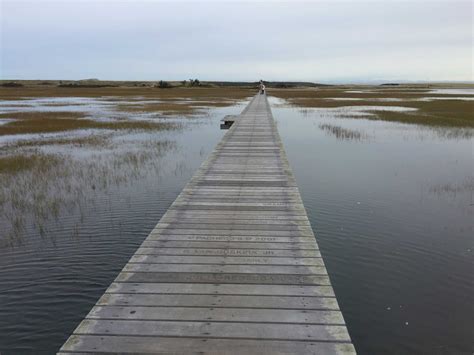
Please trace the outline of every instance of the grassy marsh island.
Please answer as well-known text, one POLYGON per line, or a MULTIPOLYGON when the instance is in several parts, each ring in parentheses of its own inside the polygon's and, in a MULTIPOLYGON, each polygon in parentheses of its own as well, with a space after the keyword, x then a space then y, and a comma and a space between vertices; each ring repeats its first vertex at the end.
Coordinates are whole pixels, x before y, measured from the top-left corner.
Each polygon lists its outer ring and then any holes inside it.
POLYGON ((474 128, 474 98, 473 94, 474 86, 461 84, 429 85, 406 85, 391 86, 329 86, 316 88, 270 89, 269 94, 286 100, 294 106, 306 108, 326 108, 363 107, 366 114, 354 116, 357 118, 363 118, 444 127, 474 128), (389 109, 394 106, 407 109, 393 110, 389 109))

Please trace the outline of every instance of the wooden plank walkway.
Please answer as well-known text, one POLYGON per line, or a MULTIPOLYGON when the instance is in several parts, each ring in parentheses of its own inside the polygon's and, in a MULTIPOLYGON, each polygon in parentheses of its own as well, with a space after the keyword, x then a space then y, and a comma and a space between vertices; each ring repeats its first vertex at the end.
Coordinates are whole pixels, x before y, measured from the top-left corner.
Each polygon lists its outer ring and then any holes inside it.
POLYGON ((252 100, 124 268, 60 350, 60 354, 73 353, 196 354, 355 354, 354 350, 303 205, 296 183, 288 163, 266 96, 257 94, 252 100))

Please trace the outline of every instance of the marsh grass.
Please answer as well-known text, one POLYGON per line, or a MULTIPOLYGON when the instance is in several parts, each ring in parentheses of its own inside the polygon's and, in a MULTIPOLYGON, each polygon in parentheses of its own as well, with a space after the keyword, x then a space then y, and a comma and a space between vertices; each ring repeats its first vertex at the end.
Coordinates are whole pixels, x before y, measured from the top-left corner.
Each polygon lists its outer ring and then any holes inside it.
POLYGON ((3 230, 0 246, 14 246, 24 242, 25 230, 33 228, 42 238, 47 237, 48 229, 52 222, 60 223, 60 216, 79 213, 81 222, 84 218, 83 210, 98 194, 108 192, 111 187, 125 185, 146 175, 151 169, 158 176, 161 170, 161 158, 168 152, 176 147, 174 142, 165 140, 152 139, 130 144, 119 142, 105 151, 101 150, 95 151, 84 157, 78 157, 72 153, 47 154, 38 150, 26 151, 18 155, 0 158, 0 220, 3 230))
POLYGON ((319 125, 319 128, 325 132, 336 137, 337 139, 342 140, 353 140, 358 141, 369 138, 368 136, 360 131, 344 128, 341 126, 333 125, 324 123, 319 125))
POLYGON ((117 111, 136 112, 143 112, 147 113, 154 112, 160 113, 166 115, 174 115, 179 114, 190 115, 200 113, 204 108, 215 107, 226 107, 235 104, 238 100, 191 100, 184 98, 180 100, 163 99, 160 103, 152 102, 148 103, 146 102, 138 104, 133 104, 133 102, 119 103, 116 107, 117 111))
POLYGON ((397 105, 407 107, 418 108, 417 112, 403 112, 377 111, 375 115, 377 119, 389 121, 394 121, 406 123, 413 123, 432 126, 455 127, 465 127, 474 128, 474 102, 470 101, 456 100, 437 100, 435 101, 398 102, 397 105))
POLYGON ((133 87, 127 86, 87 88, 73 88, 41 86, 27 86, 19 88, 0 88, 0 99, 9 100, 21 100, 29 98, 42 97, 88 97, 92 98, 105 97, 142 97, 146 99, 168 99, 185 98, 193 100, 207 100, 214 101, 234 99, 241 100, 249 97, 255 94, 256 89, 250 88, 227 87, 223 88, 183 87, 174 88, 167 90, 162 90, 158 88, 148 87, 133 87))
POLYGON ((433 127, 433 129, 435 133, 439 138, 444 139, 472 139, 474 136, 474 129, 470 128, 448 127, 433 127))
POLYGON ((80 137, 72 136, 68 137, 56 138, 46 138, 22 140, 16 141, 12 143, 6 145, 0 149, 0 151, 10 151, 13 149, 17 149, 27 147, 57 146, 64 146, 83 147, 88 146, 97 148, 102 147, 102 148, 109 147, 111 143, 109 138, 113 135, 111 134, 105 134, 92 134, 88 136, 80 137))
POLYGON ((0 114, 0 118, 14 119, 12 121, 0 126, 0 135, 9 135, 39 133, 46 133, 63 132, 84 129, 101 129, 124 130, 166 130, 179 128, 175 124, 164 122, 154 122, 150 120, 127 120, 99 121, 85 118, 83 113, 64 111, 66 112, 17 112, 0 114))
POLYGON ((59 163, 60 159, 54 155, 49 155, 34 153, 26 153, 22 154, 10 155, 4 156, 0 156, 0 173, 0 177, 6 174, 11 175, 27 170, 33 170, 37 171, 41 173, 54 167, 59 163))
POLYGON ((436 184, 430 187, 429 191, 433 194, 439 196, 446 195, 451 196, 454 200, 458 194, 462 194, 468 192, 474 193, 474 177, 466 178, 462 183, 454 183, 436 184))
MULTIPOLYGON (((347 88, 332 89, 321 89, 269 90, 269 94, 286 100, 294 106, 312 108, 332 108, 356 106, 393 106, 394 102, 388 99, 398 98, 396 105, 415 109, 418 111, 404 112, 397 112, 376 110, 367 112, 374 114, 364 116, 363 118, 443 127, 467 127, 474 128, 474 102, 460 99, 448 99, 450 95, 434 94, 429 93, 429 97, 439 97, 448 98, 445 100, 419 101, 427 96, 428 90, 416 90, 407 88, 391 89, 372 88, 370 92, 347 93, 347 88), (338 100, 329 100, 332 98, 338 98, 338 100)), ((459 98, 464 95, 454 95, 459 98)), ((472 97, 467 95, 463 96, 472 97)))

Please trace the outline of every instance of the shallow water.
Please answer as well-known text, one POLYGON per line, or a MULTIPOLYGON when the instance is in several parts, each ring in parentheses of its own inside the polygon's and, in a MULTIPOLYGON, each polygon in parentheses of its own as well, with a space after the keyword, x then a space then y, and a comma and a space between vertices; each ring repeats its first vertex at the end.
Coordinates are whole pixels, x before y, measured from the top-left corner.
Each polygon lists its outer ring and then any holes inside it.
MULTIPOLYGON (((344 106, 325 108, 326 107, 310 108, 301 108, 297 109, 300 113, 305 114, 309 112, 317 112, 321 116, 325 116, 329 118, 338 117, 336 118, 347 117, 361 117, 376 116, 376 111, 401 112, 413 112, 417 111, 417 108, 408 107, 400 106, 388 106, 366 105, 362 105, 358 106, 344 106)), ((287 105, 280 103, 276 103, 276 107, 285 106, 287 105)))
POLYGON ((344 101, 363 101, 372 102, 370 101, 377 102, 393 102, 416 101, 424 101, 447 100, 454 100, 469 101, 473 101, 474 97, 461 96, 457 97, 453 96, 427 96, 429 97, 411 98, 398 98, 394 97, 374 98, 351 98, 339 97, 327 98, 327 100, 344 101))
POLYGON ((437 89, 429 91, 431 93, 439 94, 456 95, 474 95, 474 89, 470 88, 466 88, 464 89, 437 89))
POLYGON ((416 100, 422 101, 426 101, 443 100, 454 100, 469 101, 473 101, 474 99, 474 97, 470 97, 464 96, 465 97, 446 96, 441 96, 437 97, 424 97, 416 100))
POLYGON ((360 354, 472 354, 474 347, 474 281, 472 274, 474 267, 474 241, 473 224, 474 204, 473 143, 472 134, 464 138, 444 130, 445 137, 441 136, 438 130, 420 126, 370 120, 341 118, 321 109, 303 110, 285 107, 280 100, 273 99, 273 113, 278 123, 279 130, 341 307, 354 343, 360 354), (350 132, 358 132, 352 140, 350 134, 337 135, 337 130, 327 130, 327 126, 341 128, 350 132))
MULTIPOLYGON (((367 115, 367 107, 347 107, 335 109, 304 109, 289 107, 281 100, 271 99, 272 107, 286 150, 354 343, 360 354, 471 354, 473 350, 474 309, 473 252, 474 180, 472 166, 472 134, 459 133, 459 129, 439 129, 381 121, 346 118, 367 115)), ((77 183, 83 190, 79 203, 72 202, 59 216, 45 221, 47 233, 40 234, 34 225, 29 225, 14 245, 0 247, 0 353, 5 354, 49 354, 55 352, 87 313, 160 218, 223 134, 218 128, 220 119, 226 115, 240 113, 244 103, 232 107, 210 109, 208 115, 192 120, 176 117, 184 123, 183 129, 156 133, 133 133, 114 135, 111 140, 125 152, 135 152, 148 143, 171 142, 142 161, 119 161, 118 167, 110 163, 111 151, 101 147, 45 146, 45 152, 69 154, 80 161, 88 161, 94 156, 93 175, 112 174, 115 180, 100 188, 97 180, 79 179, 77 183)))
MULTIPOLYGON (((191 101, 186 99, 178 98, 172 101, 168 100, 148 99, 138 96, 133 97, 101 97, 97 98, 75 97, 26 98, 21 100, 0 100, 0 114, 5 114, 23 112, 56 112, 83 113, 85 118, 103 122, 121 120, 152 120, 157 123, 161 119, 167 122, 171 121, 169 116, 164 116, 158 112, 138 112, 128 112, 124 107, 131 106, 129 107, 140 106, 145 104, 176 103, 184 104, 191 101)), ((196 113, 203 113, 205 106, 201 107, 196 107, 196 113)), ((191 100, 194 104, 201 101, 195 100, 191 100)))

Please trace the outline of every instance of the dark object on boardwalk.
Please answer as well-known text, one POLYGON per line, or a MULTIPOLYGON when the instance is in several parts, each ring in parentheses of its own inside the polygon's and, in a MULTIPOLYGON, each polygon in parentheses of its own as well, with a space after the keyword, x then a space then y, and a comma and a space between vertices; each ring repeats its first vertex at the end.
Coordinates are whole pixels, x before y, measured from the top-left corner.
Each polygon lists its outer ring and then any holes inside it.
POLYGON ((239 116, 233 115, 227 115, 221 120, 220 129, 229 129, 233 124, 238 117, 239 116))

